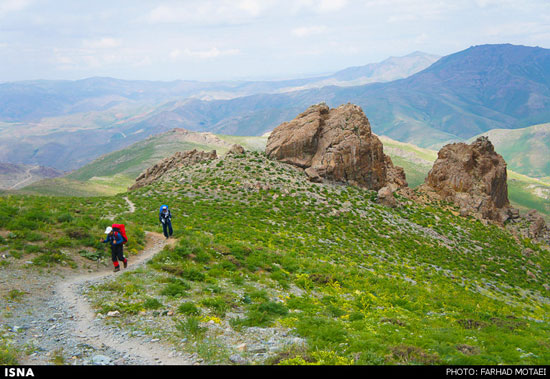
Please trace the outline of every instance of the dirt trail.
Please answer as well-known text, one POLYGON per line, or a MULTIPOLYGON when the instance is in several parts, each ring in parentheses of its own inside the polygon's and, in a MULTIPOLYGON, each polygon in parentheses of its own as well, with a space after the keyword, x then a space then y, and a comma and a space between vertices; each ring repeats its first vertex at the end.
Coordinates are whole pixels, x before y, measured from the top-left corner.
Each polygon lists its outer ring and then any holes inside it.
MULTIPOLYGON (((82 289, 91 284, 96 284, 115 275, 111 268, 98 272, 74 277, 60 283, 56 287, 56 294, 63 299, 66 307, 72 311, 74 322, 74 334, 81 339, 81 342, 98 347, 105 346, 124 352, 134 359, 139 361, 143 364, 166 364, 173 365, 192 364, 192 361, 180 356, 174 356, 174 349, 163 345, 159 342, 146 342, 140 339, 128 339, 113 333, 97 322, 95 313, 91 308, 85 296, 81 294, 82 289)), ((133 270, 149 260, 165 246, 166 242, 163 236, 157 233, 147 232, 148 244, 142 254, 129 260, 128 272, 133 270)))
MULTIPOLYGON (((146 231, 147 244, 141 254, 128 258, 128 269, 122 269, 120 273, 113 273, 111 265, 97 272, 82 273, 63 279, 29 277, 29 281, 38 280, 34 285, 36 290, 33 297, 21 308, 15 314, 7 326, 13 333, 19 333, 19 338, 35 348, 35 353, 23 359, 22 364, 50 364, 55 353, 61 351, 64 356, 64 364, 126 364, 149 365, 186 365, 196 363, 189 354, 176 351, 174 347, 165 344, 161 341, 144 335, 134 336, 123 330, 106 324, 96 316, 87 299, 86 292, 90 285, 98 284, 114 278, 126 271, 135 270, 149 260, 167 244, 174 244, 176 240, 166 240, 162 234, 146 231)), ((126 197, 130 212, 135 212, 135 205, 126 197)))
POLYGON ((27 176, 23 179, 17 183, 8 188, 8 189, 13 190, 18 189, 23 187, 22 184, 28 181, 33 178, 32 174, 31 173, 32 168, 28 168, 25 173, 27 176))
POLYGON ((124 197, 124 198, 128 205, 129 209, 128 213, 134 213, 135 211, 135 206, 132 201, 130 201, 128 197, 124 197))

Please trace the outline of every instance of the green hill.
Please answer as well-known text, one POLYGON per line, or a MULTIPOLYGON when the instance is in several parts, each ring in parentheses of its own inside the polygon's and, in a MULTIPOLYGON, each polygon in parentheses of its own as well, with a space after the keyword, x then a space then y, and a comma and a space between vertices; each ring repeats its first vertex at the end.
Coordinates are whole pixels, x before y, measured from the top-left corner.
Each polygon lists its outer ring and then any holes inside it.
POLYGON ((498 151, 505 159, 509 168, 525 175, 550 181, 550 123, 545 123, 524 128, 511 130, 507 129, 494 129, 482 134, 489 137, 498 151))
MULTIPOLYGON (((208 133, 187 132, 180 129, 174 130, 154 136, 123 149, 106 155, 62 178, 48 179, 37 182, 18 191, 18 193, 66 196, 101 196, 112 195, 123 192, 132 184, 137 176, 147 168, 178 151, 196 149, 206 151, 215 150, 222 156, 232 144, 237 143, 252 151, 264 151, 267 140, 267 135, 260 137, 251 136, 247 137, 240 136, 215 135, 208 133)), ((437 151, 418 147, 412 144, 397 141, 381 135, 385 153, 389 155, 395 164, 404 168, 409 186, 414 188, 423 183, 437 156, 437 151)), ((533 178, 509 170, 509 197, 513 205, 522 210, 535 209, 543 213, 546 218, 550 220, 550 182, 541 179, 533 178)))
POLYGON ((217 135, 206 133, 190 132, 183 129, 173 129, 173 130, 153 136, 117 151, 103 155, 89 164, 61 178, 49 179, 42 180, 25 187, 17 192, 27 194, 38 194, 64 196, 104 196, 124 192, 142 172, 151 166, 179 151, 183 151, 195 149, 205 151, 216 150, 218 155, 223 154, 235 143, 242 145, 247 149, 255 151, 264 149, 268 137, 248 137, 217 135))
MULTIPOLYGON (((249 152, 167 172, 162 181, 123 195, 105 198, 0 197, 0 248, 20 252, 20 258, 54 269, 56 264, 70 265, 76 255, 99 244, 93 237, 110 221, 100 219, 105 212, 121 216, 131 234, 132 249, 143 245, 143 231, 158 231, 158 204, 170 204, 177 243, 167 247, 142 268, 116 275, 112 281, 94 285, 86 292, 97 314, 118 311, 120 316, 101 320, 128 333, 139 332, 173 346, 175 350, 196 353, 207 364, 230 364, 236 362, 267 364, 411 364, 490 365, 507 364, 544 365, 549 361, 548 336, 550 332, 549 248, 527 238, 515 238, 508 230, 456 215, 457 210, 448 204, 419 205, 398 197, 404 205, 391 210, 375 202, 376 192, 348 186, 311 183, 298 169, 267 159, 263 153, 249 152), (136 213, 127 213, 123 196, 127 196, 136 205, 136 213), (64 254, 54 253, 62 245, 64 254)), ((24 345, 13 353, 24 354, 24 345)))

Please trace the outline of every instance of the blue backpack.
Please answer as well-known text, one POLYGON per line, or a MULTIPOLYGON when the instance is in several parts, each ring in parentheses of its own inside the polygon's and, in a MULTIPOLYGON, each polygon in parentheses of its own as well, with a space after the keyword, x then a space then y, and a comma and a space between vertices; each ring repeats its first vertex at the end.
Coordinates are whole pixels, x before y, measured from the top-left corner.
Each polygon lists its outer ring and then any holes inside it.
POLYGON ((169 209, 167 205, 161 205, 160 209, 159 210, 159 216, 161 215, 162 211, 163 207, 164 208, 165 206, 168 211, 169 209))

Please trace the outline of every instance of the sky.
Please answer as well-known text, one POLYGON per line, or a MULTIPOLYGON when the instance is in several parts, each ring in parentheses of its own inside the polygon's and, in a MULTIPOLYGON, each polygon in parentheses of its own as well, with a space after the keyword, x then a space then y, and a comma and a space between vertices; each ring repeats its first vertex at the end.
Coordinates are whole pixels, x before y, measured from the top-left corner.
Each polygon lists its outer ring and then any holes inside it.
POLYGON ((97 76, 104 76, 132 80, 271 80, 331 73, 352 66, 358 66, 381 61, 391 56, 402 56, 417 51, 443 56, 480 44, 505 43, 550 48, 550 0, 256 0, 0 0, 0 82, 41 79, 74 80, 97 76))

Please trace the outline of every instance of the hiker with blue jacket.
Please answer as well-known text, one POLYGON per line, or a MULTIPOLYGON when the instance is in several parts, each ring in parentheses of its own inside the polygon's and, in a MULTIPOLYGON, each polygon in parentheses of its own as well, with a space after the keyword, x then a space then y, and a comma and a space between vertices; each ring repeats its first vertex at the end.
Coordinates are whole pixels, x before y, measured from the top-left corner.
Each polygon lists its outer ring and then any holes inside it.
POLYGON ((123 249, 124 239, 121 232, 114 230, 110 226, 106 228, 105 233, 107 235, 106 239, 101 241, 103 243, 110 243, 112 255, 112 261, 114 265, 114 272, 120 271, 120 267, 118 261, 123 262, 125 268, 127 268, 127 260, 123 254, 123 249))
POLYGON ((167 205, 162 205, 159 212, 159 220, 162 224, 163 229, 163 233, 167 240, 173 234, 173 230, 171 222, 171 213, 167 205))

